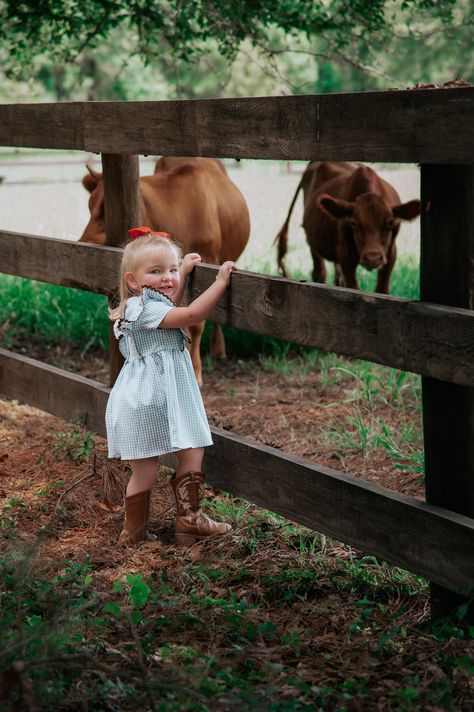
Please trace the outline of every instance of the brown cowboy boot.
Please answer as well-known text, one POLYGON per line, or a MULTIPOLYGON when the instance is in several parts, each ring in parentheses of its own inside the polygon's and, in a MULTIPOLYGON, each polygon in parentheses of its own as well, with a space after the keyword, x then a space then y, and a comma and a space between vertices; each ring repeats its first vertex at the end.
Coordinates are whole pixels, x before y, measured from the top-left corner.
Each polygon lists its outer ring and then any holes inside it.
POLYGON ((151 495, 151 490, 147 490, 125 497, 125 518, 124 527, 117 541, 121 542, 138 543, 146 538, 150 507, 151 495))
POLYGON ((176 501, 177 512, 176 521, 176 538, 177 542, 188 546, 194 544, 197 540, 214 535, 222 535, 231 530, 231 525, 214 521, 203 513, 200 506, 204 491, 204 485, 205 477, 203 473, 190 471, 175 477, 170 481, 176 501))

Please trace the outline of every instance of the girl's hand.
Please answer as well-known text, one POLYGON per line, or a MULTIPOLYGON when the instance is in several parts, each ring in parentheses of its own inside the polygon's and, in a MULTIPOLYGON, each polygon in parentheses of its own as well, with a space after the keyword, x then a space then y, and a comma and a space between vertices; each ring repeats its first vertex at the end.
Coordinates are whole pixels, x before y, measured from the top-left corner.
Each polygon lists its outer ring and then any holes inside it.
POLYGON ((197 253, 189 253, 184 256, 181 265, 181 271, 184 276, 190 273, 195 266, 196 265, 201 262, 201 256, 197 253))
POLYGON ((220 268, 218 273, 216 277, 216 281, 220 280, 223 281, 226 287, 229 286, 232 272, 238 268, 235 263, 231 261, 226 261, 220 268))

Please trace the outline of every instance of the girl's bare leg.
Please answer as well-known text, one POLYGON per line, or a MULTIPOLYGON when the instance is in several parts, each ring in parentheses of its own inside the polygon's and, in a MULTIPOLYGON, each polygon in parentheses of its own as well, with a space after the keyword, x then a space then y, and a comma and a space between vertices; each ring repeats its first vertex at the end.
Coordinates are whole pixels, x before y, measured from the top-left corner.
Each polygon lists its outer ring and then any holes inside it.
POLYGON ((130 461, 132 469, 132 475, 128 484, 126 492, 126 496, 129 497, 143 491, 150 490, 153 486, 156 480, 157 474, 157 457, 150 457, 152 458, 147 458, 130 461))
POLYGON ((182 450, 175 453, 179 463, 176 472, 176 477, 191 471, 196 472, 202 472, 202 464, 204 453, 204 448, 189 448, 191 449, 182 450))

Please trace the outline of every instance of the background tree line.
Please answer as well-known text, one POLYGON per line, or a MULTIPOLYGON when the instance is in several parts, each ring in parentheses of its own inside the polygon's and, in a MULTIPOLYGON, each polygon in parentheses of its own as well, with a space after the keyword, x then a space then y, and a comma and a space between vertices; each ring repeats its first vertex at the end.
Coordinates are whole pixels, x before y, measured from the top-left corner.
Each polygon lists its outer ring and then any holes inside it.
POLYGON ((0 1, 0 53, 1 65, 0 101, 81 100, 124 100, 194 98, 366 90, 408 86, 418 82, 442 82, 459 77, 474 82, 474 56, 472 52, 472 31, 474 23, 474 0, 186 0, 39 0, 32 2, 0 1))

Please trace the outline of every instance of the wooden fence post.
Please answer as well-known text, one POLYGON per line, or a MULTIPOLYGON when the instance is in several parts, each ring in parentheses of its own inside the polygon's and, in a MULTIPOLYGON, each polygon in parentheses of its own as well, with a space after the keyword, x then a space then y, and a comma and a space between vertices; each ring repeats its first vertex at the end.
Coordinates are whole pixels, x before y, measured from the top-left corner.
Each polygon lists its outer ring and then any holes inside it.
MULTIPOLYGON (((421 300, 470 309, 474 309, 474 165, 421 165, 421 225, 420 296, 421 300)), ((426 498, 428 503, 474 518, 474 387, 462 386, 424 377, 422 381, 423 403, 423 418, 426 470, 426 498)), ((467 600, 463 597, 432 583, 431 588, 432 619, 446 615, 455 607, 467 600)), ((474 606, 470 607, 467 617, 472 620, 474 616, 474 606)))
MULTIPOLYGON (((104 191, 104 201, 107 242, 109 246, 121 246, 128 240, 127 229, 140 224, 140 197, 139 174, 139 161, 137 155, 117 154, 104 154, 102 156, 104 191)), ((112 324, 110 324, 109 333, 109 368, 110 386, 114 384, 123 363, 123 358, 118 348, 118 343, 113 335, 112 324)), ((108 304, 112 304, 112 298, 108 304)))

